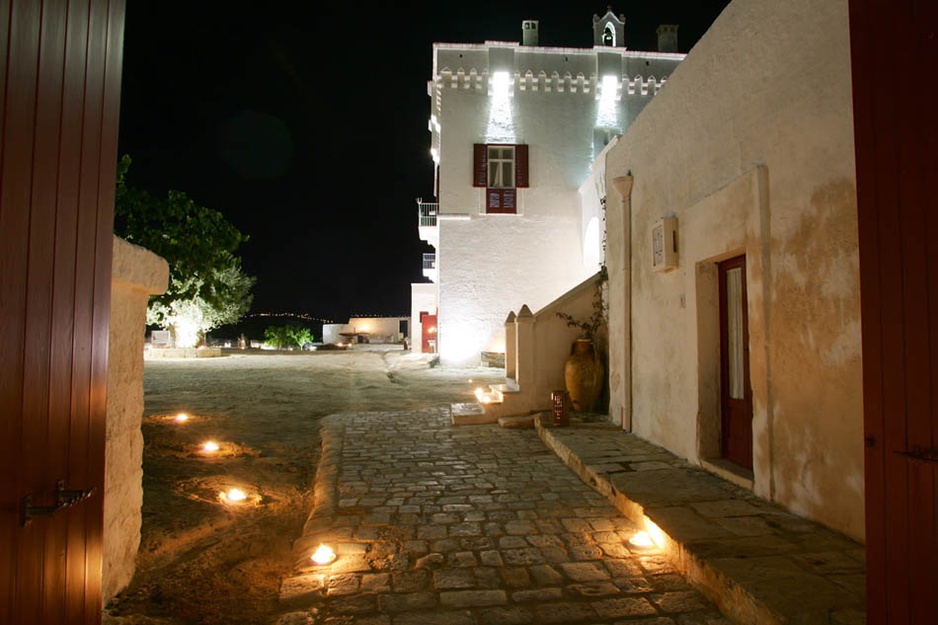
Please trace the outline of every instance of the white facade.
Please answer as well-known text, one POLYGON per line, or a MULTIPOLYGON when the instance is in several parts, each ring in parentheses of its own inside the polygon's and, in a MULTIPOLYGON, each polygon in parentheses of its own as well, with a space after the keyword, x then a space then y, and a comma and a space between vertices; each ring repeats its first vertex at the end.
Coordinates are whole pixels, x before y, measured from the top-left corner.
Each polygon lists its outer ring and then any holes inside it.
POLYGON ((401 331, 402 327, 409 329, 410 317, 389 317, 385 318, 369 317, 350 318, 346 324, 323 324, 323 344, 331 344, 365 342, 383 344, 400 342, 409 336, 409 331, 401 331))
POLYGON ((596 249, 601 230, 594 203, 585 219, 578 190, 590 174, 590 164, 609 142, 629 126, 685 55, 673 53, 637 52, 621 47, 621 21, 611 13, 596 19, 595 32, 601 37, 607 23, 617 35, 616 47, 597 46, 587 49, 537 47, 505 42, 433 45, 433 76, 427 87, 431 102, 431 152, 437 167, 438 209, 435 231, 430 236, 422 225, 421 237, 436 246, 439 352, 444 365, 476 365, 482 352, 504 352, 504 325, 506 314, 524 304, 536 311, 599 270, 601 250, 596 249), (499 165, 500 148, 507 148, 508 166, 499 165))

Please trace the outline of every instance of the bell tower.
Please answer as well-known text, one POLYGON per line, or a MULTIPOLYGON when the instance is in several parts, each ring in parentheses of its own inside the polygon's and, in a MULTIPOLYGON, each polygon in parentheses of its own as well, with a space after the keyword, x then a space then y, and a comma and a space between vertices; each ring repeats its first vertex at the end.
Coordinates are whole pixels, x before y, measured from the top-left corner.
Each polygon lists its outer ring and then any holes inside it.
POLYGON ((602 17, 594 14, 593 18, 594 38, 594 46, 618 47, 625 48, 624 35, 625 15, 616 16, 612 10, 612 6, 607 6, 607 12, 602 17))

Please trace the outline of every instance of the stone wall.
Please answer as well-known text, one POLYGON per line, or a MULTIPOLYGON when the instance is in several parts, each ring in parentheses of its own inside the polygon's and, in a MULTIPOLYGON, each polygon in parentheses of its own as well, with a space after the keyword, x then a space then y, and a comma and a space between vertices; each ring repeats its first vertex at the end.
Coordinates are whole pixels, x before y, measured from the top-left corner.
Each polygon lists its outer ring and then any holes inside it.
POLYGON ((165 260, 147 250, 114 237, 108 358, 108 383, 104 512, 103 597, 105 603, 128 584, 134 572, 141 527, 143 440, 140 427, 143 410, 143 381, 146 311, 149 295, 164 293, 168 282, 168 266, 165 260))

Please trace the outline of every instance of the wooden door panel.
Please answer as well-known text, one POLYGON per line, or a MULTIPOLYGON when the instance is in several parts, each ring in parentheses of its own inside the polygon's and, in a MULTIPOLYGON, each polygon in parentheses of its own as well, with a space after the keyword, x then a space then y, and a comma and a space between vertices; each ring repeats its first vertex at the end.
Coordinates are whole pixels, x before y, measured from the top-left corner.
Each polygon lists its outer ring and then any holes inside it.
POLYGON ((906 98, 897 98, 874 86, 866 77, 887 71, 898 81, 912 81, 933 72, 938 59, 938 45, 933 32, 938 16, 938 5, 927 0, 850 0, 851 53, 856 154, 863 356, 866 499, 868 624, 872 625, 938 623, 938 523, 938 497, 935 472, 938 466, 928 455, 937 453, 936 426, 938 335, 938 255, 935 244, 938 228, 934 190, 938 136, 933 113, 938 106, 938 95, 931 84, 906 98), (907 59, 900 67, 891 67, 889 57, 907 59))
POLYGON ((110 289, 113 205, 124 0, 11 0, 0 13, 0 52, 6 79, 0 87, 3 131, 0 147, 0 339, 0 497, 0 622, 13 624, 60 623, 100 623, 102 529, 108 316, 110 289), (72 508, 21 523, 26 495, 35 506, 53 506, 59 479, 70 489, 98 488, 95 495, 72 508))
POLYGON ((21 537, 29 544, 36 544, 35 538, 18 529, 20 501, 26 490, 35 487, 21 469, 24 460, 21 442, 23 431, 25 329, 30 190, 38 49, 33 43, 39 35, 40 6, 19 2, 9 14, 8 33, 9 45, 2 50, 7 77, 5 99, 3 103, 2 168, 0 172, 0 286, 2 292, 0 299, 0 335, 2 371, 0 378, 0 398, 4 427, 0 477, 3 481, 0 527, 3 542, 0 549, 9 556, 0 568, 1 622, 14 623, 14 607, 24 587, 39 587, 40 569, 17 571, 17 564, 20 559, 21 537))

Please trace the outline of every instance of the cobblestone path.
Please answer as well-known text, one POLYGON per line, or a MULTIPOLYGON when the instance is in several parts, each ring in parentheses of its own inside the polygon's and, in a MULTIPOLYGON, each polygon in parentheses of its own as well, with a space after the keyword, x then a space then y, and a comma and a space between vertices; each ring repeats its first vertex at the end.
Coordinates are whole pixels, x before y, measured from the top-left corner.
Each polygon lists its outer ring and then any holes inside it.
POLYGON ((278 622, 347 625, 503 625, 543 623, 563 624, 722 625, 729 623, 654 550, 632 547, 628 541, 637 529, 608 502, 579 479, 529 430, 508 430, 493 426, 452 427, 446 410, 335 415, 323 421, 323 455, 317 477, 316 506, 297 549, 303 563, 320 542, 333 546, 339 555, 333 564, 322 567, 304 566, 284 583, 280 598, 286 612, 278 622))

